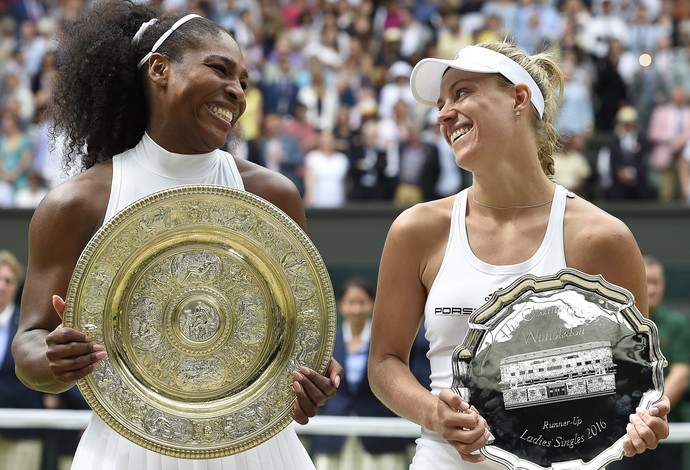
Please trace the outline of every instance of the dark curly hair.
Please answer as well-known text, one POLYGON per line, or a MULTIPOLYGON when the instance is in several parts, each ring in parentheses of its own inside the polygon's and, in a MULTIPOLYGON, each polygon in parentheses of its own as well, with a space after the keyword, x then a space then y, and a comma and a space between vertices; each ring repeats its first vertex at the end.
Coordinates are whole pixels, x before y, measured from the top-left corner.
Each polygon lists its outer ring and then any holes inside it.
MULTIPOLYGON (((54 120, 54 132, 65 137, 65 164, 69 169, 80 165, 83 170, 137 145, 144 133, 147 122, 147 108, 142 76, 147 67, 145 63, 140 71, 136 65, 151 49, 158 38, 185 14, 163 15, 158 9, 124 0, 108 0, 97 3, 89 12, 65 26, 61 32, 58 50, 58 73, 51 105, 51 114, 54 120), (132 44, 132 39, 143 23, 158 17, 157 22, 150 26, 137 44, 132 44)), ((217 24, 204 18, 195 18, 180 26, 156 51, 176 62, 182 59, 184 52, 195 47, 202 36, 217 37, 224 30, 217 24)))

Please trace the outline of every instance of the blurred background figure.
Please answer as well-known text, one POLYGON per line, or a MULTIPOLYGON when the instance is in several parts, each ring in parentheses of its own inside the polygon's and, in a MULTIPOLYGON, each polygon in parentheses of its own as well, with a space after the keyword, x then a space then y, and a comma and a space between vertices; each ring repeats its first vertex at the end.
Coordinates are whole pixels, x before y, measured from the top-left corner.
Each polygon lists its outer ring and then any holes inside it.
POLYGON ((609 145, 610 151, 610 164, 611 186, 608 193, 608 199, 626 200, 653 199, 653 192, 649 182, 649 173, 648 169, 651 146, 644 133, 639 127, 638 121, 638 114, 632 106, 623 106, 617 114, 615 134, 609 145))
POLYGON ((269 113, 263 117, 262 132, 259 137, 250 143, 248 151, 248 160, 285 175, 296 185, 302 195, 304 192, 303 175, 304 171, 303 164, 303 153, 299 141, 292 135, 285 132, 283 118, 278 113, 269 113))
MULTIPOLYGON (((320 411, 320 415, 344 416, 395 417, 375 396, 370 388, 367 376, 367 365, 372 317, 375 295, 373 286, 368 279, 361 277, 353 277, 345 281, 339 296, 338 310, 343 320, 337 329, 334 356, 345 368, 345 380, 338 392, 320 411)), ((317 470, 405 470, 409 465, 407 450, 411 440, 403 438, 364 436, 341 436, 317 435, 312 440, 312 450, 317 470)), ((425 359, 423 347, 411 353, 411 359, 415 364, 422 363, 428 368, 427 360, 418 361, 412 357, 420 356, 425 359)), ((421 375, 425 374, 428 383, 428 371, 420 370, 421 375)))
POLYGON ((688 101, 688 94, 682 86, 677 86, 672 89, 669 101, 660 103, 653 109, 647 136, 652 143, 653 147, 650 163, 658 193, 659 200, 663 202, 679 201, 681 196, 678 168, 678 162, 681 152, 685 145, 690 139, 690 105, 688 101))
POLYGON ((411 126, 408 131, 407 140, 400 144, 399 154, 400 158, 400 171, 394 197, 394 204, 407 206, 434 199, 436 185, 440 175, 439 151, 436 146, 422 139, 422 130, 417 126, 411 126))
POLYGON ((32 168, 29 171, 27 175, 27 186, 17 190, 14 196, 14 206, 18 208, 36 208, 45 195, 47 194, 49 190, 41 174, 36 170, 32 168))
POLYGON ((335 150, 335 138, 331 131, 324 130, 320 134, 317 148, 307 153, 304 158, 305 169, 304 178, 304 200, 306 207, 325 208, 332 208, 344 206, 346 199, 346 182, 349 165, 348 157, 344 154, 335 150))
MULTIPOLYGON (((18 301, 18 294, 23 277, 23 268, 17 258, 8 250, 0 250, 0 408, 43 409, 43 393, 29 389, 21 383, 15 374, 15 363, 11 351, 11 344, 18 327, 20 312, 18 301)), ((45 431, 40 429, 9 429, 0 427, 0 470, 41 470, 45 431)))
POLYGON ((2 124, 0 136, 0 180, 10 186, 14 200, 14 195, 18 190, 28 186, 28 173, 32 166, 33 156, 33 146, 31 138, 27 132, 23 130, 19 116, 10 112, 6 112, 2 117, 2 124))
POLYGON ((588 82, 584 82, 576 72, 577 65, 571 60, 565 61, 562 65, 562 69, 565 81, 562 104, 560 110, 556 126, 560 133, 572 135, 577 135, 587 138, 594 131, 594 114, 590 86, 588 82))
POLYGON ((386 153, 378 146, 378 121, 370 120, 364 123, 348 155, 349 159, 348 181, 348 199, 352 201, 383 201, 386 197, 386 188, 384 182, 384 170, 386 166, 386 153))
MULTIPOLYGON (((659 334, 660 348, 669 365, 664 370, 664 393, 668 396, 671 403, 671 411, 668 416, 669 422, 680 422, 690 420, 690 396, 687 391, 690 380, 690 318, 685 314, 673 311, 664 305, 665 281, 664 265, 654 257, 647 255, 644 259, 648 291, 649 317, 656 324, 659 334)), ((674 469, 689 469, 690 460, 689 447, 687 443, 682 444, 664 443, 652 452, 647 452, 615 462, 608 466, 607 470, 648 470, 653 468, 674 469)))
POLYGON ((585 137, 581 134, 564 134, 562 137, 562 149, 553 154, 555 170, 553 175, 555 182, 576 193, 582 196, 586 194, 587 185, 592 172, 589 162, 583 153, 585 146, 585 137))

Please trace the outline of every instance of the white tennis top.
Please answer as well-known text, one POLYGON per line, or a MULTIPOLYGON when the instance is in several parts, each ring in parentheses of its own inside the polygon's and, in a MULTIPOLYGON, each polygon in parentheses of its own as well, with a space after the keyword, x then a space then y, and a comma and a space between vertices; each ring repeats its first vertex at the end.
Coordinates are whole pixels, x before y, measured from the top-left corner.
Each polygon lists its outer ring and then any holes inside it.
MULTIPOLYGON (((92 418, 79 444, 71 469, 76 470, 300 470, 314 470, 314 465, 292 427, 288 427, 269 440, 242 453, 218 459, 198 460, 181 459, 165 456, 146 449, 128 440, 111 428, 94 413, 92 418)), ((133 202, 156 191, 184 184, 218 184, 240 189, 244 189, 240 174, 232 155, 220 150, 198 155, 181 155, 166 151, 145 134, 137 146, 114 157, 112 186, 105 221, 133 202)))
MULTIPOLYGON (((452 386, 452 354, 456 346, 462 342, 468 330, 468 317, 475 309, 485 304, 493 292, 509 285, 520 276, 525 274, 544 275, 554 274, 566 266, 564 247, 563 228, 567 191, 564 187, 556 185, 547 228, 541 244, 535 253, 529 259, 514 265, 491 265, 474 256, 469 244, 465 224, 468 190, 463 190, 456 198, 453 208, 448 244, 439 272, 431 287, 425 306, 425 320, 426 336, 430 345, 428 356, 431 366, 431 392, 436 395, 452 386)), ((458 453, 448 445, 444 439, 435 433, 423 428, 413 469, 433 468, 437 470, 448 469, 464 469, 503 468, 487 461, 481 464, 470 464, 461 460, 458 453)))

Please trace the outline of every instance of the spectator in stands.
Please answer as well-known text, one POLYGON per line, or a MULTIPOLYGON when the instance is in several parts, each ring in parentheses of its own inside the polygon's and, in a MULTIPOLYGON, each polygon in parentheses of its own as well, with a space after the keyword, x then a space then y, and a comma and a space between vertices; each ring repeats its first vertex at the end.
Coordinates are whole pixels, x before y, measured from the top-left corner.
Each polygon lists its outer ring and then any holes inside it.
POLYGON ((283 118, 279 114, 271 113, 264 116, 262 131, 257 139, 249 143, 248 160, 287 176, 299 190, 300 194, 304 194, 303 172, 304 156, 299 141, 293 136, 284 132, 283 118))
POLYGON ((592 15, 591 20, 587 23, 584 31, 582 37, 584 41, 582 45, 586 52, 598 59, 604 59, 608 56, 611 41, 616 40, 625 43, 630 36, 629 28, 625 20, 619 16, 615 15, 612 10, 612 4, 610 0, 604 0, 600 2, 601 7, 601 11, 592 15))
POLYGON ((405 61, 396 61, 389 69, 387 73, 387 81, 381 88, 379 94, 378 116, 382 119, 387 119, 393 117, 395 104, 402 100, 408 104, 408 110, 414 110, 416 104, 409 88, 409 78, 412 68, 410 64, 405 61))
POLYGON ((386 199, 392 200, 398 183, 400 168, 400 146, 407 141, 409 129, 417 125, 414 121, 410 110, 410 106, 406 100, 401 99, 394 106, 393 115, 389 118, 379 120, 379 145, 386 153, 386 167, 384 170, 384 178, 386 190, 386 199))
POLYGON ((610 154, 610 165, 611 185, 608 195, 608 199, 625 200, 645 200, 652 199, 654 195, 649 180, 649 160, 652 147, 643 130, 641 130, 638 121, 638 112, 631 106, 624 106, 618 112, 616 118, 617 123, 615 133, 609 144, 610 154))
POLYGON ((553 44, 556 44, 558 39, 562 33, 561 28, 561 23, 559 14, 552 2, 545 0, 520 0, 513 31, 516 44, 528 53, 536 53, 541 51, 553 44))
POLYGON ((517 1, 512 0, 486 0, 481 9, 482 14, 487 17, 493 15, 498 16, 501 20, 501 26, 505 31, 510 33, 515 30, 515 24, 519 6, 517 1))
POLYGON ((349 155, 355 138, 359 132, 354 130, 351 124, 351 119, 350 114, 351 110, 350 106, 341 103, 333 132, 335 140, 335 146, 336 150, 345 154, 345 155, 349 155))
POLYGON ((16 26, 15 20, 8 15, 2 15, 0 18, 0 64, 3 64, 0 68, 0 95, 1 97, 3 87, 2 83, 7 61, 12 57, 13 51, 17 50, 17 40, 15 32, 16 26))
POLYGON ((475 43, 501 40, 509 35, 506 30, 503 29, 501 25, 501 17, 495 14, 483 17, 484 20, 482 25, 474 31, 475 43))
POLYGON ((10 112, 6 112, 2 117, 2 132, 0 135, 0 180, 11 185, 13 193, 20 189, 25 188, 28 184, 28 174, 33 162, 33 147, 30 135, 22 129, 21 121, 18 115, 10 112))
POLYGON ((349 162, 346 155, 335 150, 335 139, 331 130, 323 130, 319 135, 317 148, 307 153, 304 158, 304 185, 305 189, 304 196, 304 202, 307 207, 328 208, 342 207, 346 201, 346 185, 349 162))
POLYGON ((629 50, 638 57, 641 53, 654 51, 661 37, 669 37, 671 33, 671 26, 667 24, 659 23, 652 15, 648 6, 644 2, 640 2, 637 6, 632 7, 637 9, 634 13, 633 18, 629 25, 630 33, 629 50))
POLYGON ((262 91, 263 114, 275 113, 284 116, 289 116, 296 102, 299 89, 294 79, 291 60, 289 55, 285 54, 277 58, 277 64, 275 72, 270 75, 264 75, 262 91))
POLYGON ((618 68, 620 62, 621 52, 620 42, 616 39, 612 39, 608 44, 606 56, 595 61, 596 70, 595 79, 593 86, 595 109, 595 130, 599 132, 612 133, 615 126, 615 117, 617 112, 620 107, 629 103, 628 93, 626 85, 618 68))
POLYGON ((328 25, 323 27, 318 38, 308 43, 302 51, 305 57, 317 57, 323 66, 327 66, 333 69, 338 69, 348 59, 350 52, 350 45, 349 36, 345 33, 341 33, 335 25, 328 25))
POLYGON ((592 172, 589 162, 583 153, 586 145, 586 137, 581 134, 562 134, 562 149, 558 150, 554 153, 554 181, 559 184, 583 197, 587 197, 587 185, 592 172))
POLYGON ((386 153, 378 146, 378 121, 373 119, 364 123, 348 155, 349 159, 348 182, 348 200, 357 201, 382 201, 386 199, 386 188, 384 184, 384 170, 386 166, 386 153))
MULTIPOLYGON (((665 278, 664 267, 660 260, 651 256, 645 256, 644 261, 647 281, 649 308, 649 318, 655 322, 658 331, 661 350, 669 364, 664 370, 664 394, 670 399, 671 411, 668 416, 669 422, 683 422, 690 418, 690 403, 688 394, 690 381, 690 318, 685 314, 671 310, 663 304, 665 289, 665 278)), ((607 466, 607 470, 648 470, 653 468, 668 469, 684 469, 689 467, 684 465, 684 448, 690 448, 689 444, 666 443, 652 452, 639 454, 630 459, 624 459, 607 466)))
POLYGON ((296 50, 301 50, 308 44, 314 41, 318 41, 318 36, 319 32, 317 23, 315 24, 313 12, 308 9, 300 13, 297 26, 289 29, 289 38, 296 50))
POLYGON ((27 178, 27 186, 19 189, 15 192, 13 205, 18 208, 28 208, 32 209, 37 207, 40 202, 45 196, 49 190, 46 185, 41 174, 36 169, 32 168, 28 171, 27 178))
POLYGON ((407 206, 434 199, 436 195, 435 190, 440 174, 439 152, 436 146, 423 140, 422 135, 422 128, 414 125, 409 128, 406 141, 400 144, 399 156, 400 160, 400 171, 393 201, 398 205, 403 205, 407 206))
POLYGON ((690 76, 690 27, 686 27, 686 30, 679 35, 679 44, 674 51, 671 69, 671 81, 673 87, 683 87, 687 95, 690 95, 690 80, 688 80, 688 76, 690 76))
POLYGON ((563 61, 562 68, 565 81, 562 103, 556 127, 558 131, 565 134, 582 136, 585 139, 591 135, 594 129, 594 115, 592 98, 590 88, 587 83, 582 82, 575 74, 576 66, 571 60, 563 61))
MULTIPOLYGON (((20 313, 20 309, 16 301, 23 274, 22 266, 15 256, 7 250, 0 250, 0 408, 43 409, 43 394, 28 388, 15 376, 15 363, 10 347, 18 328, 20 313)), ((41 470, 44 431, 35 429, 9 429, 0 427, 0 468, 5 469, 41 470)))
POLYGON ((306 119, 307 107, 302 103, 298 101, 294 105, 290 117, 285 120, 284 127, 284 132, 295 137, 301 144, 303 155, 316 148, 318 141, 318 130, 306 119))
POLYGON ((653 145, 652 154, 650 160, 650 167, 653 171, 654 183, 657 189, 659 200, 663 202, 677 201, 681 199, 681 193, 679 180, 678 163, 680 153, 690 138, 690 105, 688 101, 688 95, 683 87, 677 85, 671 92, 670 99, 655 106, 652 112, 647 136, 653 145))
POLYGON ((442 198, 456 194, 462 189, 471 185, 471 174, 465 170, 461 169, 455 162, 455 157, 440 131, 437 120, 438 111, 434 109, 430 109, 424 121, 425 127, 423 137, 425 141, 435 146, 438 152, 439 158, 439 175, 436 186, 434 189, 434 199, 442 198))
POLYGON ((387 72, 393 64, 403 59, 401 52, 402 40, 402 32, 400 28, 396 27, 390 27, 385 29, 381 37, 382 43, 376 49, 374 56, 375 74, 376 74, 375 81, 378 86, 382 86, 387 76, 387 72))
MULTIPOLYGON (((393 418, 395 414, 379 401, 370 388, 367 373, 367 362, 371 329, 371 319, 375 296, 373 286, 366 278, 354 277, 347 280, 342 288, 338 302, 338 310, 344 320, 337 331, 333 356, 342 364, 345 370, 345 380, 337 395, 322 408, 320 415, 345 416, 385 417, 393 418)), ((387 437, 330 435, 317 435, 312 439, 311 446, 317 470, 406 470, 409 464, 406 450, 409 440, 404 438, 387 437)))
POLYGON ((560 43, 562 49, 568 49, 574 47, 582 47, 584 40, 585 30, 591 19, 591 14, 583 0, 564 0, 561 4, 561 9, 560 13, 562 37, 560 43))
POLYGON ((450 12, 442 17, 442 26, 440 30, 437 34, 436 51, 437 56, 443 58, 451 58, 455 52, 465 46, 472 44, 473 40, 471 31, 466 31, 462 29, 460 16, 454 12, 450 12))
POLYGON ((40 69, 43 57, 49 46, 49 39, 50 31, 44 29, 39 34, 39 23, 43 29, 47 25, 47 22, 36 23, 32 20, 28 20, 20 23, 19 28, 19 46, 22 50, 25 61, 26 71, 31 79, 35 78, 40 69))
MULTIPOLYGON (((663 63, 668 57, 665 51, 660 49, 655 52, 649 51, 644 52, 650 55, 652 62, 649 66, 644 66, 640 67, 633 77, 632 81, 629 88, 631 105, 638 111, 639 117, 638 121, 642 129, 648 129, 653 109, 659 103, 666 102, 670 94, 669 83, 671 82, 664 77, 663 63)), ((659 44, 663 44, 668 43, 669 37, 663 37, 659 44)))
POLYGON ((261 90, 258 84, 259 80, 254 73, 250 72, 250 78, 256 78, 257 85, 254 85, 252 81, 245 92, 246 106, 245 112, 242 116, 240 121, 244 139, 249 142, 253 141, 259 137, 261 131, 261 127, 263 119, 263 106, 264 98, 261 90))
POLYGON ((5 108, 10 107, 13 101, 17 110, 17 115, 20 119, 20 126, 26 126, 31 122, 35 111, 35 98, 32 92, 29 84, 25 84, 20 80, 18 75, 14 73, 10 73, 5 76, 5 94, 2 104, 5 108))
POLYGON ((340 103, 338 90, 333 82, 327 79, 327 72, 317 56, 312 56, 308 59, 310 78, 310 82, 299 90, 297 98, 299 102, 305 105, 306 109, 306 113, 305 118, 314 128, 320 131, 325 130, 332 131, 335 125, 338 110, 340 103))
POLYGON ((34 78, 32 85, 32 91, 34 95, 35 112, 33 121, 35 121, 35 116, 39 111, 47 106, 52 96, 52 88, 55 77, 57 73, 57 57, 56 52, 52 50, 48 50, 44 55, 41 65, 37 74, 34 78))
POLYGON ((413 7, 409 5, 401 5, 399 9, 401 36, 400 54, 403 59, 409 62, 415 62, 423 55, 427 48, 434 40, 433 32, 428 24, 424 24, 415 17, 413 11, 413 7))

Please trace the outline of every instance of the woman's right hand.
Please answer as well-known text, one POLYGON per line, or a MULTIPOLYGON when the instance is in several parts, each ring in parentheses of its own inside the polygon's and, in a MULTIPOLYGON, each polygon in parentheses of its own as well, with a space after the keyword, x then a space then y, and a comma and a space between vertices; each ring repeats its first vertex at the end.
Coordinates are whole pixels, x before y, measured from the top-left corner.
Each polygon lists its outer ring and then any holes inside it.
MULTIPOLYGON (((97 365, 107 354, 104 346, 93 342, 86 334, 72 328, 64 327, 62 323, 46 336, 47 351, 46 355, 49 362, 49 366, 56 379, 62 382, 73 385, 79 380, 95 370, 97 365)), ((54 309, 62 320, 64 312, 65 302, 61 297, 54 295, 52 300, 54 309)))
POLYGON ((478 451, 488 443, 491 437, 487 423, 479 414, 475 408, 470 406, 461 396, 448 389, 440 391, 437 407, 437 422, 436 431, 457 450, 463 460, 474 463, 483 461, 485 457, 478 451))

